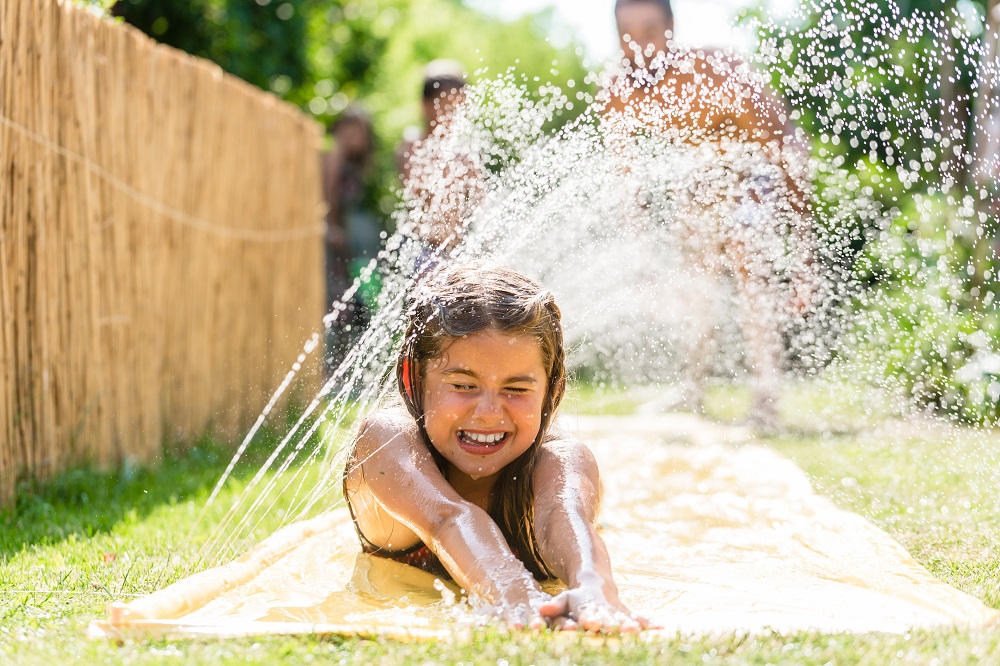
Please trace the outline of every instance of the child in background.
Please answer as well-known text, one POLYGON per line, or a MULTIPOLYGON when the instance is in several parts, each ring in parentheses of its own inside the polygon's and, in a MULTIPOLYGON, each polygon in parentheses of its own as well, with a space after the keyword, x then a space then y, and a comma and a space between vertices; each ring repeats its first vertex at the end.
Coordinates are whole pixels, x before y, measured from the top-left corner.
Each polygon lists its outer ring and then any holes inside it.
POLYGON ((472 146, 465 145, 458 135, 453 134, 455 120, 466 101, 466 83, 462 66, 453 60, 435 60, 425 67, 422 91, 423 128, 408 128, 397 151, 397 164, 399 168, 404 202, 414 214, 413 219, 417 222, 412 228, 400 230, 421 247, 414 268, 419 274, 446 260, 449 251, 461 243, 470 214, 483 195, 484 178, 481 162, 472 146))
POLYGON ((405 406, 377 412, 362 423, 344 472, 344 493, 364 550, 438 573, 445 571, 470 594, 496 606, 498 614, 511 627, 583 628, 594 631, 636 631, 646 622, 632 615, 619 599, 607 550, 595 527, 601 487, 595 460, 587 446, 552 433, 550 424, 564 392, 566 379, 560 312, 552 296, 533 281, 509 269, 476 263, 448 267, 428 277, 409 309, 409 324, 397 365, 397 381, 405 406), (536 579, 559 578, 569 588, 553 598, 543 592, 536 579))
MULTIPOLYGON (((327 311, 331 313, 363 268, 379 253, 381 228, 372 210, 368 180, 373 168, 375 148, 375 137, 371 119, 361 107, 351 104, 328 129, 333 141, 331 149, 322 155, 323 194, 327 204, 325 244, 326 253, 327 311)), ((331 369, 337 366, 368 323, 377 298, 377 283, 362 283, 353 298, 344 303, 345 309, 337 318, 327 334, 327 363, 331 369)))
POLYGON ((371 119, 360 107, 351 105, 328 128, 333 141, 332 148, 322 156, 323 193, 327 206, 325 247, 327 259, 328 287, 328 301, 331 305, 340 298, 351 282, 350 267, 351 260, 362 252, 375 256, 379 248, 379 228, 372 215, 365 210, 366 182, 373 168, 375 140, 371 119))

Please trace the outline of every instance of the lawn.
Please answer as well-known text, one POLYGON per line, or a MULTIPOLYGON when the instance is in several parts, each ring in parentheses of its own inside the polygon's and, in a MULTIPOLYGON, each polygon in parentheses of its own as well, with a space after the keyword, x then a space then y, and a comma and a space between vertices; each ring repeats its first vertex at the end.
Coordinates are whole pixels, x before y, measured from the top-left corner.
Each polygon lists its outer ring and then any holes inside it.
MULTIPOLYGON (((153 468, 128 468, 115 475, 89 471, 72 472, 20 492, 16 513, 0 515, 0 663, 31 664, 78 663, 307 663, 652 663, 903 663, 1000 661, 1000 628, 977 631, 920 631, 905 635, 831 635, 813 634, 660 639, 538 635, 483 629, 467 640, 433 644, 367 640, 274 637, 218 641, 197 640, 113 643, 85 638, 88 621, 103 616, 106 602, 143 595, 198 570, 197 545, 210 534, 211 518, 192 534, 190 527, 229 459, 208 439, 186 450, 169 453, 153 468)), ((786 399, 784 418, 792 433, 770 438, 768 442, 812 474, 816 487, 840 505, 865 514, 895 537, 934 575, 996 607, 1000 605, 1000 505, 995 498, 1000 482, 1000 436, 925 424, 886 422, 834 429, 805 427, 819 421, 803 415, 815 400, 804 390, 786 399)), ((631 413, 649 391, 624 393, 616 389, 581 388, 570 394, 565 409, 575 413, 631 413)), ((741 390, 719 386, 710 393, 710 416, 723 420, 736 416, 747 400, 741 390)))

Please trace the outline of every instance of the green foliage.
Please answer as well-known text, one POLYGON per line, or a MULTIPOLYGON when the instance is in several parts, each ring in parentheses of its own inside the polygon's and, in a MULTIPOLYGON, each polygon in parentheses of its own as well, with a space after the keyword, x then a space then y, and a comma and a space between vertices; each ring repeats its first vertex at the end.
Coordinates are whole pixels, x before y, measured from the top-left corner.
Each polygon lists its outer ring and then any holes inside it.
MULTIPOLYGON (((552 12, 541 12, 508 23, 453 0, 178 0, 119 0, 113 12, 158 40, 220 64, 226 70, 297 105, 327 126, 352 102, 358 102, 372 115, 378 140, 374 196, 383 217, 394 208, 396 179, 394 151, 406 127, 421 124, 420 92, 424 65, 437 58, 452 58, 465 65, 472 81, 502 74, 514 66, 526 87, 534 93, 547 82, 564 87, 571 78, 584 91, 585 68, 575 44, 557 48, 546 40, 552 12)), ((558 120, 564 123, 584 109, 580 104, 558 120)))
MULTIPOLYGON (((986 0, 824 0, 801 5, 798 15, 777 24, 761 20, 759 51, 768 66, 772 84, 790 101, 796 121, 814 138, 811 152, 824 170, 816 181, 816 225, 837 255, 833 262, 850 268, 867 291, 860 300, 855 350, 875 368, 881 379, 902 389, 913 402, 974 423, 993 422, 998 417, 996 380, 976 370, 1000 348, 994 303, 980 303, 969 295, 986 280, 986 293, 996 289, 996 261, 974 256, 979 214, 985 214, 996 195, 974 189, 968 169, 975 151, 974 110, 986 0)), ((762 8, 748 14, 748 19, 765 19, 762 8)), ((993 236, 991 220, 985 220, 985 230, 993 236)))
MULTIPOLYGON (((845 176, 862 178, 872 197, 883 207, 895 207, 910 195, 938 191, 964 191, 968 178, 968 163, 974 150, 973 108, 986 0, 823 0, 800 5, 799 13, 786 21, 769 22, 762 6, 744 16, 744 22, 758 25, 758 50, 774 86, 791 103, 793 118, 813 137, 812 152, 819 163, 833 168, 833 186, 841 186, 845 176)), ((867 232, 880 226, 878 218, 853 219, 850 246, 856 255, 863 247, 867 232)), ((818 218, 821 226, 830 225, 830 218, 821 201, 818 218)))
MULTIPOLYGON (((823 159, 841 158, 843 165, 878 162, 908 189, 916 184, 923 188, 942 184, 942 162, 954 148, 967 153, 972 124, 970 109, 979 58, 975 51, 985 9, 985 0, 962 0, 968 22, 978 21, 978 27, 964 39, 956 9, 958 0, 829 0, 801 5, 806 13, 793 22, 777 25, 765 23, 759 32, 760 50, 768 63, 772 84, 790 101, 799 123, 818 140, 815 152, 823 159), (967 12, 970 8, 979 12, 975 17, 967 12), (952 108, 953 119, 943 109, 952 108), (942 44, 942 33, 950 40, 942 44)), ((747 17, 762 18, 762 9, 747 17)))
MULTIPOLYGON (((470 74, 470 82, 495 77, 514 67, 528 90, 535 94, 545 82, 565 86, 570 79, 581 84, 587 73, 574 46, 558 48, 546 42, 548 14, 529 16, 507 23, 451 0, 346 0, 341 4, 329 2, 326 11, 314 14, 310 23, 309 54, 310 82, 285 95, 327 124, 351 102, 357 101, 372 114, 379 143, 378 167, 376 177, 381 212, 386 215, 395 206, 395 149, 407 127, 422 125, 420 98, 424 66, 435 59, 448 58, 461 62, 470 74)), ((568 112, 561 120, 565 122, 577 114, 568 112)))
POLYGON ((90 8, 105 15, 118 0, 73 0, 74 3, 82 6, 90 8))
POLYGON ((294 85, 301 85, 307 78, 305 44, 309 0, 193 0, 170 2, 159 0, 119 0, 112 8, 113 13, 159 41, 197 56, 213 60, 229 72, 260 87, 268 87, 276 77, 285 77, 294 85))
MULTIPOLYGON (((995 303, 987 299, 988 308, 984 311, 973 308, 968 281, 972 271, 968 245, 963 245, 953 230, 962 226, 955 219, 958 203, 943 195, 915 195, 900 208, 893 224, 869 247, 857 265, 858 275, 872 286, 859 304, 859 326, 854 335, 863 363, 881 375, 881 379, 901 387, 916 403, 966 421, 990 424, 1000 418, 1000 378, 991 373, 988 360, 1000 347, 1000 331, 995 303)), ((990 285, 990 293, 996 293, 996 283, 990 285)))

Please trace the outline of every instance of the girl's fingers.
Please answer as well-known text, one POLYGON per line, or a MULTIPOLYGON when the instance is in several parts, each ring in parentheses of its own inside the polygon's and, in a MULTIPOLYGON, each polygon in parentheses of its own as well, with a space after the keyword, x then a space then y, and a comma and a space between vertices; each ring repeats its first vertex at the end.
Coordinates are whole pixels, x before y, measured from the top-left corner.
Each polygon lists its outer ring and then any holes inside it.
POLYGON ((650 623, 645 617, 632 615, 626 609, 613 606, 609 604, 584 601, 573 595, 571 590, 566 590, 537 607, 539 615, 546 620, 554 630, 582 629, 589 632, 618 633, 633 633, 649 627, 650 623))
POLYGON ((554 618, 569 615, 569 597, 567 591, 559 594, 548 601, 542 604, 537 608, 542 617, 549 618, 554 618))
POLYGON ((545 619, 539 616, 536 616, 530 621, 529 628, 535 631, 541 631, 547 627, 547 623, 545 619))
POLYGON ((508 628, 515 630, 527 629, 537 631, 544 629, 548 626, 547 618, 543 617, 538 611, 527 605, 519 606, 509 607, 499 615, 508 628))
POLYGON ((580 626, 586 630, 593 632, 608 631, 616 628, 616 624, 613 610, 607 606, 592 604, 583 604, 577 610, 575 618, 580 626))
POLYGON ((642 630, 643 628, 642 624, 635 618, 630 617, 626 615, 619 626, 622 633, 636 633, 642 630))
POLYGON ((504 622, 509 629, 516 630, 520 630, 525 628, 525 625, 523 619, 519 617, 505 617, 504 622))
POLYGON ((558 617, 553 622, 552 629, 558 631, 574 631, 579 629, 579 625, 573 620, 567 617, 558 617))
POLYGON ((648 621, 643 618, 631 615, 627 611, 608 606, 591 607, 582 609, 577 619, 579 626, 588 631, 614 634, 621 633, 636 633, 648 626, 648 621))

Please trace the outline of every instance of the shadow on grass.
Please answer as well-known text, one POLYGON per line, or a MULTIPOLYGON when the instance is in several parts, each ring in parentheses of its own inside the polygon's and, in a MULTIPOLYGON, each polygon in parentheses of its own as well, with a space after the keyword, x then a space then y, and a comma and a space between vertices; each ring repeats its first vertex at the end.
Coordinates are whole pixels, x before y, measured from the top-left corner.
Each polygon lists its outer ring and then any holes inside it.
MULTIPOLYGON (((145 518, 159 507, 191 501, 203 503, 225 470, 235 451, 235 446, 224 447, 206 435, 188 447, 166 445, 157 460, 140 466, 124 465, 113 471, 84 468, 67 471, 44 481, 32 480, 18 484, 16 502, 13 510, 0 511, 0 562, 34 544, 52 544, 76 536, 87 538, 112 531, 120 522, 145 518)), ((279 439, 274 432, 261 432, 251 443, 232 475, 236 480, 252 476, 260 467, 279 439)))

